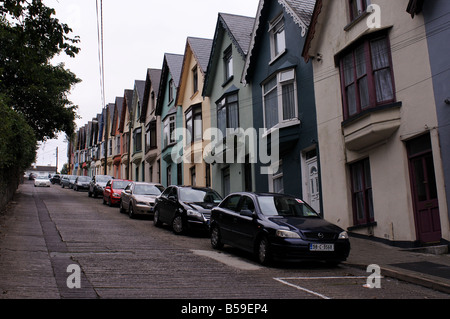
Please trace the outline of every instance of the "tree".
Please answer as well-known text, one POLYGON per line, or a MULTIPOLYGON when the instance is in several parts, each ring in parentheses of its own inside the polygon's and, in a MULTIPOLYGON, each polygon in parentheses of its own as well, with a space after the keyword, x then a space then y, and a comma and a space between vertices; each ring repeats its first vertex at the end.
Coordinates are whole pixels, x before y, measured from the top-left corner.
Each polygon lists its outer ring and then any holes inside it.
POLYGON ((71 29, 52 16, 56 13, 53 9, 45 6, 41 0, 5 0, 0 2, 0 91, 4 96, 6 104, 24 117, 27 122, 33 129, 38 141, 55 138, 60 131, 71 137, 74 132, 77 107, 67 98, 72 86, 81 81, 70 70, 66 70, 64 64, 54 66, 49 61, 58 54, 63 53, 74 58, 80 49, 75 45, 80 42, 78 37, 70 38, 71 29))

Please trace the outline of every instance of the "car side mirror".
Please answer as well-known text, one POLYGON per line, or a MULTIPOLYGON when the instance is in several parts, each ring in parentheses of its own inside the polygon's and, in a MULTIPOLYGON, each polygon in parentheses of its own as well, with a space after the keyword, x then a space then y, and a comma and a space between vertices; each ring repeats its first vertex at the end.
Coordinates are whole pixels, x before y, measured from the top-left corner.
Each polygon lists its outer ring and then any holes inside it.
POLYGON ((127 194, 131 194, 131 190, 127 189, 129 190, 125 190, 123 191, 127 194))
POLYGON ((253 211, 246 209, 244 209, 240 211, 240 214, 243 216, 250 217, 254 217, 254 212, 251 212, 253 211))
POLYGON ((177 201, 177 200, 176 196, 175 196, 172 195, 167 198, 172 201, 177 201))

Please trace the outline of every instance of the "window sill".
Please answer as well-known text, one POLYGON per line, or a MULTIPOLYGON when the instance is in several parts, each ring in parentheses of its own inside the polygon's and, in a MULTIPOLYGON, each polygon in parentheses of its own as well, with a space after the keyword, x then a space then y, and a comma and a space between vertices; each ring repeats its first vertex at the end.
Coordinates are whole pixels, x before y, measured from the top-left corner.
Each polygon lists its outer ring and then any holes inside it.
POLYGON ((233 81, 234 77, 235 76, 233 76, 229 77, 222 85, 222 89, 223 88, 229 84, 229 83, 233 81))
POLYGON ((298 119, 290 119, 292 120, 284 121, 282 122, 269 129, 266 129, 263 135, 261 136, 264 138, 270 135, 273 131, 283 129, 289 127, 295 126, 301 124, 301 121, 298 119))
POLYGON ((362 20, 368 16, 369 16, 370 13, 366 11, 365 11, 360 14, 359 13, 358 17, 357 17, 344 27, 344 31, 348 32, 349 31, 357 24, 362 20))
POLYGON ((361 224, 353 226, 347 228, 348 231, 352 231, 361 229, 373 227, 377 226, 377 222, 375 220, 374 222, 364 223, 366 224, 361 224))
POLYGON ((287 49, 285 49, 276 56, 269 62, 269 65, 272 65, 273 64, 287 52, 287 49))

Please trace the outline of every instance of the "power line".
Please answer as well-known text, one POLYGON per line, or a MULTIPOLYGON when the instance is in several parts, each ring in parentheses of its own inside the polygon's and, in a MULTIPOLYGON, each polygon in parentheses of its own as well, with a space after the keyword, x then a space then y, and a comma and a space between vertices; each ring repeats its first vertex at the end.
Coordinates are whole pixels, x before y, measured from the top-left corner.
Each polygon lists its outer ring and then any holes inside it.
POLYGON ((97 22, 98 44, 98 49, 99 67, 100 79, 101 99, 102 107, 106 106, 105 99, 106 101, 105 94, 105 87, 104 64, 104 42, 103 19, 103 5, 102 0, 100 0, 100 8, 99 7, 99 1, 97 0, 96 1, 97 22))

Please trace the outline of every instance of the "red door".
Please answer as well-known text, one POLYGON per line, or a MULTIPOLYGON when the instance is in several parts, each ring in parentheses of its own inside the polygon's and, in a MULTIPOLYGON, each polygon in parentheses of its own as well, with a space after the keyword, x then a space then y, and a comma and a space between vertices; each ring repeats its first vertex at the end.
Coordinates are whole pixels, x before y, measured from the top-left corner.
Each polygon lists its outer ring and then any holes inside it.
POLYGON ((409 150, 410 171, 414 204, 414 211, 417 237, 420 242, 425 243, 433 243, 440 242, 442 234, 441 230, 438 198, 433 158, 431 150, 431 142, 427 134, 427 140, 422 137, 409 143, 408 152, 409 150))

